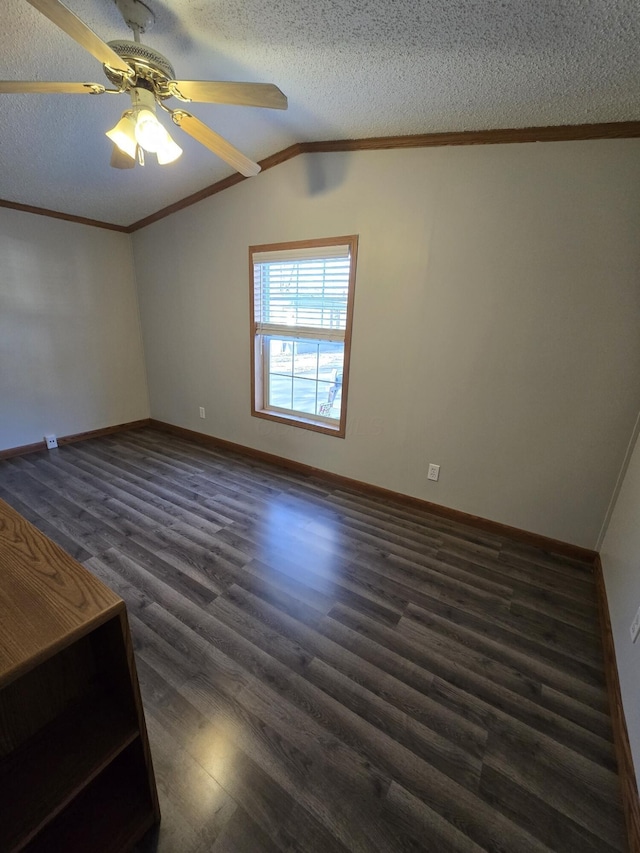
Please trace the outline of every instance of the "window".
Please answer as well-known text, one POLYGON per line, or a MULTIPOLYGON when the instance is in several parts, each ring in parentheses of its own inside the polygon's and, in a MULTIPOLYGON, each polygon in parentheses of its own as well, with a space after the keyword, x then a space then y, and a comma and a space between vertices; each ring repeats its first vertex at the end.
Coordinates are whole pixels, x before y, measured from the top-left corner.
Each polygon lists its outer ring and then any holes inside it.
POLYGON ((256 246, 250 248, 252 322, 252 415, 345 437, 349 358, 358 236, 344 237, 284 244, 256 246))

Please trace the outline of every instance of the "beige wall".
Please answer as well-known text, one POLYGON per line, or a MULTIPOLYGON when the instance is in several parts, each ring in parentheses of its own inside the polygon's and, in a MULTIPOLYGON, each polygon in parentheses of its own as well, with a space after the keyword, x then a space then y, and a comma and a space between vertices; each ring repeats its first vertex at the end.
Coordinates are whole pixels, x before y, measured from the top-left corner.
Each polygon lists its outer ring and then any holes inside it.
POLYGON ((123 234, 0 208, 0 449, 38 442, 47 434, 65 435, 148 417, 148 402, 130 238, 123 234))
POLYGON ((623 140, 305 155, 135 233, 134 248, 153 417, 585 547, 594 547, 640 404, 640 263, 640 141, 623 140), (343 440, 250 417, 247 247, 252 244, 349 234, 360 234, 347 438, 343 440), (440 483, 427 481, 427 462, 441 464, 440 483), (206 407, 207 420, 198 419, 198 406, 206 407))
POLYGON ((636 443, 601 549, 601 553, 623 702, 636 774, 640 783, 640 638, 632 645, 629 628, 640 604, 640 443, 636 443))

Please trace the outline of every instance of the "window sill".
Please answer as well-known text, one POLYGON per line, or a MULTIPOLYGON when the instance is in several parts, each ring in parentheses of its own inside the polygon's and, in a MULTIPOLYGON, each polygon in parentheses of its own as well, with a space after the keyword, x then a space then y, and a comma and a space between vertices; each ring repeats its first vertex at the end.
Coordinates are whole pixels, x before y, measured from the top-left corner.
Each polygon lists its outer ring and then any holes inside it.
POLYGON ((253 409, 252 416, 279 423, 302 428, 332 436, 342 438, 346 437, 343 423, 333 425, 318 421, 298 415, 284 415, 267 410, 261 409, 253 409))

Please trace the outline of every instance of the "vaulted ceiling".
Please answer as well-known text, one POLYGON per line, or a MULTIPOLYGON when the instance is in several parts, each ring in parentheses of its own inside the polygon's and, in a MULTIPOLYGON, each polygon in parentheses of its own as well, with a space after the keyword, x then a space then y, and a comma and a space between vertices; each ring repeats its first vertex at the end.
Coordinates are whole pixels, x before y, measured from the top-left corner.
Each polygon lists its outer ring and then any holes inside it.
MULTIPOLYGON (((292 0, 145 0, 155 13, 155 23, 141 38, 172 60, 178 79, 273 82, 289 97, 289 111, 193 103, 188 109, 256 161, 296 142, 461 130, 623 121, 640 119, 640 4, 631 0, 292 0)), ((184 150, 182 158, 167 167, 152 163, 123 172, 109 167, 111 145, 105 135, 129 103, 127 95, 3 95, 0 128, 0 199, 126 225, 232 174, 232 168, 175 127, 170 130, 184 150)), ((94 82, 107 84, 100 63, 24 0, 3 0, 0 33, 0 79, 94 82)), ((63 0, 103 39, 132 38, 113 0, 63 0)))

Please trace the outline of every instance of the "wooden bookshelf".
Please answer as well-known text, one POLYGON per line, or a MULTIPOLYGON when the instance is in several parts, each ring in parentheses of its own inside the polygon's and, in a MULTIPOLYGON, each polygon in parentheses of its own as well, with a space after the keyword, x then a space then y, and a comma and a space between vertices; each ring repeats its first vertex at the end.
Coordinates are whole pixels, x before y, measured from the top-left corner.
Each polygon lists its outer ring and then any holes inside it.
POLYGON ((49 851, 115 853, 129 850, 160 817, 157 795, 124 602, 66 553, 0 499, 0 789, 3 798, 0 813, 0 851, 49 851))

